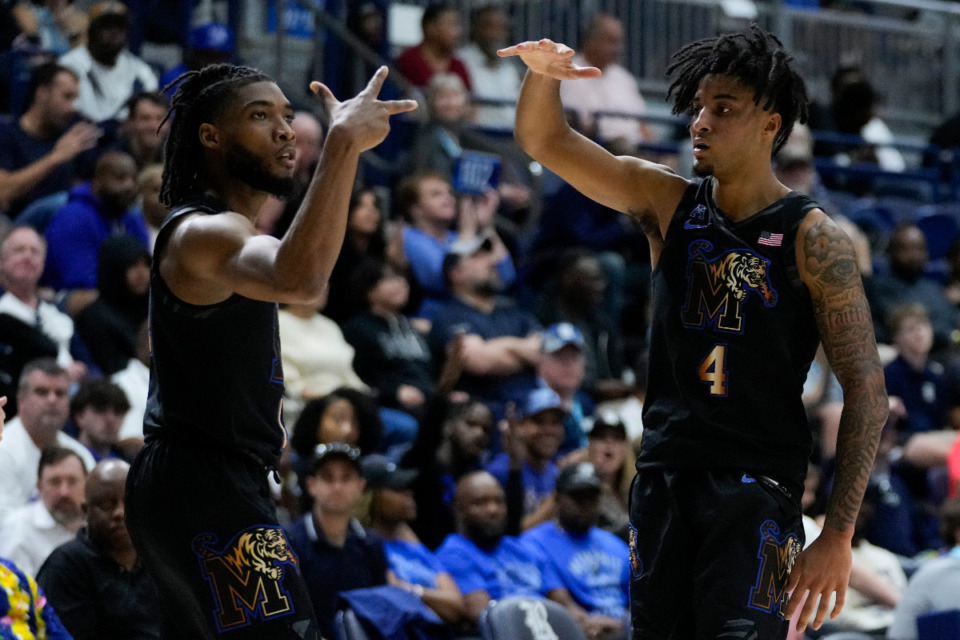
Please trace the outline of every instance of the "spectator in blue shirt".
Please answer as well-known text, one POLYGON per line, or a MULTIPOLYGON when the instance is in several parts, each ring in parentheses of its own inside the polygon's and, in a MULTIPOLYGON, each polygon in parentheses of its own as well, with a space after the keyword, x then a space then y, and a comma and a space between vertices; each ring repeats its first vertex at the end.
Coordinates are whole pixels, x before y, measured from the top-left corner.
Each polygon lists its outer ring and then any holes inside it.
POLYGON ((74 291, 67 308, 74 316, 96 298, 98 252, 101 245, 108 237, 127 234, 137 238, 148 246, 148 234, 141 213, 131 209, 137 196, 136 166, 132 157, 120 151, 111 151, 103 154, 96 163, 92 180, 71 190, 69 202, 56 213, 45 231, 48 247, 44 283, 54 289, 74 291))
POLYGON ((577 607, 569 593, 540 552, 514 537, 505 535, 507 521, 506 502, 504 491, 497 480, 487 472, 479 471, 464 476, 458 484, 455 502, 459 533, 450 534, 437 552, 437 558, 453 577, 465 598, 468 621, 476 625, 481 611, 493 600, 514 596, 547 597, 571 608, 577 607))
POLYGON ((567 411, 560 396, 550 388, 541 387, 527 393, 518 407, 518 422, 509 426, 504 436, 504 451, 492 460, 486 468, 501 484, 506 492, 508 509, 508 532, 516 534, 552 518, 554 511, 553 491, 559 468, 553 461, 557 455, 565 433, 564 422, 567 416, 567 411))
POLYGON ((425 298, 417 316, 429 320, 433 319, 453 292, 448 286, 443 268, 445 256, 456 242, 479 237, 489 237, 497 247, 496 270, 504 288, 509 288, 516 279, 515 267, 512 259, 496 232, 494 218, 499 200, 494 192, 475 198, 469 195, 456 196, 450 182, 441 174, 434 172, 420 172, 404 180, 398 187, 395 200, 397 209, 410 220, 403 228, 403 246, 413 274, 422 289, 425 298))
POLYGON ((556 486, 556 503, 557 521, 546 522, 524 533, 520 540, 539 549, 547 560, 578 606, 582 608, 581 626, 591 629, 590 637, 605 638, 625 638, 630 574, 628 546, 613 534, 598 528, 599 503, 603 482, 591 463, 582 462, 566 467, 558 476, 556 486))
POLYGON ((371 454, 360 460, 364 478, 372 490, 370 502, 370 526, 382 537, 388 564, 388 583, 414 593, 445 622, 454 626, 463 620, 465 612, 464 599, 452 577, 443 567, 432 552, 419 540, 409 524, 417 518, 417 506, 411 486, 418 475, 417 470, 401 468, 380 454, 371 454))

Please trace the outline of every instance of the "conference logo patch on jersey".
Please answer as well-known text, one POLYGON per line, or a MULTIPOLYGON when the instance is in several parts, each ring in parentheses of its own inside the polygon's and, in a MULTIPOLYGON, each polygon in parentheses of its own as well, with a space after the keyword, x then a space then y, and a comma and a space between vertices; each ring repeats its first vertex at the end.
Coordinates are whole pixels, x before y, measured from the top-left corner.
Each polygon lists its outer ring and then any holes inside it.
POLYGON ((760 542, 757 554, 759 562, 756 581, 751 590, 748 607, 774 614, 783 619, 782 608, 787 602, 787 582, 797 557, 803 547, 797 535, 791 532, 781 538, 778 523, 768 519, 760 526, 760 542))
POLYGON ((709 226, 708 215, 708 211, 705 205, 699 204, 690 212, 690 215, 684 223, 684 229, 702 229, 709 226))
POLYGON ((268 526, 255 526, 242 531, 226 545, 218 550, 212 547, 217 543, 217 537, 209 533, 199 535, 193 540, 192 547, 200 562, 201 572, 211 588, 215 605, 215 621, 220 632, 248 626, 253 619, 266 620, 295 613, 290 594, 283 584, 284 575, 290 569, 299 572, 298 560, 290 548, 282 529, 268 526))
POLYGON ((741 306, 752 292, 759 296, 764 306, 770 308, 776 306, 778 294, 771 285, 768 269, 771 261, 747 249, 733 249, 715 256, 710 256, 714 246, 707 240, 698 240, 690 244, 686 276, 688 283, 686 300, 680 314, 685 327, 703 328, 706 323, 722 331, 733 333, 742 333, 744 319, 741 306))
POLYGON ((643 563, 639 556, 637 545, 637 539, 638 533, 636 528, 630 522, 629 541, 629 554, 631 574, 633 578, 638 578, 642 576, 643 572, 643 563))

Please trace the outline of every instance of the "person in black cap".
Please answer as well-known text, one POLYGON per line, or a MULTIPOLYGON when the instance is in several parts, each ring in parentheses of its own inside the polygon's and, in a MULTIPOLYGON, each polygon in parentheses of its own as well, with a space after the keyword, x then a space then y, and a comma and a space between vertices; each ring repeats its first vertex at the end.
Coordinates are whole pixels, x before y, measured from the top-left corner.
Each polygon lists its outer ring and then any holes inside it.
POLYGON ((556 521, 546 522, 524 533, 520 540, 539 549, 552 567, 575 603, 574 615, 591 640, 625 638, 630 573, 628 545, 612 534, 597 527, 599 498, 604 484, 593 465, 586 461, 565 467, 556 479, 556 521))
POLYGON ((317 445, 311 464, 312 473, 306 478, 306 489, 313 500, 312 511, 284 528, 291 548, 299 559, 301 573, 309 591, 322 638, 335 638, 333 624, 340 591, 384 585, 387 581, 387 562, 381 537, 376 533, 364 527, 355 519, 354 514, 366 486, 362 473, 359 450, 343 443, 317 445))
POLYGON ((371 454, 360 460, 363 474, 371 493, 369 509, 369 525, 382 537, 388 564, 388 583, 414 593, 443 620, 451 625, 461 622, 465 614, 465 602, 455 582, 429 549, 420 542, 409 524, 417 518, 417 506, 411 486, 420 472, 413 469, 403 469, 380 454, 371 454))
POLYGON ((629 523, 628 502, 631 483, 637 472, 634 465, 635 457, 624 423, 616 413, 604 411, 594 419, 592 427, 587 436, 586 460, 593 464, 604 485, 600 498, 598 526, 619 536, 626 542, 629 537, 629 523))

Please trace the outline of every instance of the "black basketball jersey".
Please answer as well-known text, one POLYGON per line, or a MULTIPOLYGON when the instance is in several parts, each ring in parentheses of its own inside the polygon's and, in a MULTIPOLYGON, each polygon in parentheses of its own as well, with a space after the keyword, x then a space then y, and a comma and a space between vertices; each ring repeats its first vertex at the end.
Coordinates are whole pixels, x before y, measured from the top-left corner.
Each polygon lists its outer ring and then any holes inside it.
POLYGON ((651 324, 648 389, 644 403, 642 448, 637 466, 732 468, 771 476, 786 482, 795 491, 801 492, 812 442, 801 397, 804 381, 820 340, 809 293, 799 278, 795 255, 796 234, 804 215, 818 204, 793 192, 745 220, 733 223, 717 208, 712 197, 712 178, 693 183, 687 190, 670 223, 658 263, 651 276, 652 319, 651 324))
POLYGON ((189 213, 216 214, 226 209, 225 205, 210 197, 205 197, 173 211, 161 228, 156 242, 151 278, 149 314, 151 357, 149 393, 144 428, 145 438, 164 437, 195 445, 242 452, 272 467, 278 460, 287 436, 281 415, 283 382, 276 304, 252 300, 237 294, 218 304, 199 306, 182 301, 170 291, 159 272, 160 258, 169 235, 171 222, 189 213))

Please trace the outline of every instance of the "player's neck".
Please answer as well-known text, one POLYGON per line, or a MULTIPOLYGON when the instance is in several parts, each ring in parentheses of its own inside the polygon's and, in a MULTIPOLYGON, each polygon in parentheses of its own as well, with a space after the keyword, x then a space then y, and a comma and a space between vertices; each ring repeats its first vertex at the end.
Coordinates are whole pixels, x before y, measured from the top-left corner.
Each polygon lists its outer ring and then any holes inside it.
POLYGON ((736 222, 748 218, 764 209, 789 193, 791 191, 778 181, 772 172, 768 172, 760 181, 753 179, 719 179, 715 177, 713 181, 713 200, 719 208, 727 217, 736 222))
POLYGON ((270 195, 265 192, 255 189, 243 182, 229 179, 211 186, 207 193, 221 200, 226 206, 228 210, 236 212, 254 221, 270 195))

